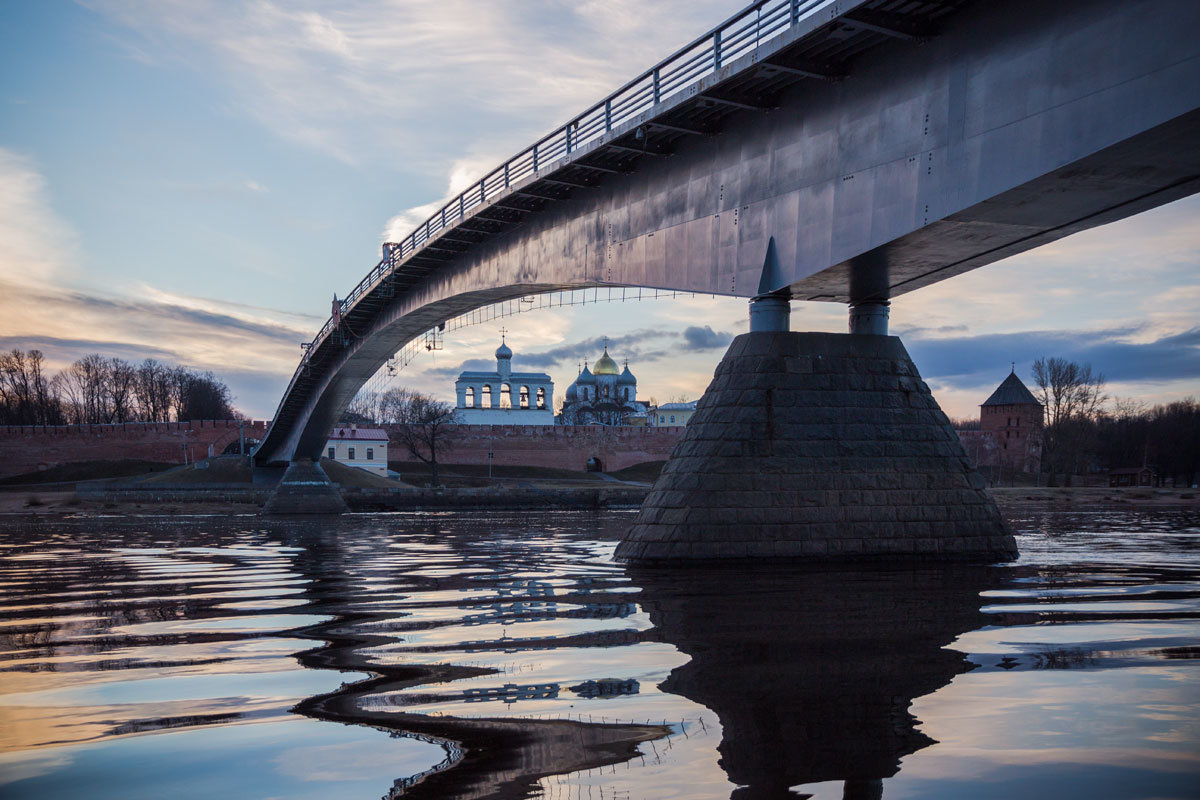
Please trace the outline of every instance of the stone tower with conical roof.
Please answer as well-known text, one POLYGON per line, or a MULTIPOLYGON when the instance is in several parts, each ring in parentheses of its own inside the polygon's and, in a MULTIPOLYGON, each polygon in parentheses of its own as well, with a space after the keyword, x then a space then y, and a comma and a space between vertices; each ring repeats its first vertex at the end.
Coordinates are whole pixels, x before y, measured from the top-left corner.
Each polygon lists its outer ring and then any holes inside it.
POLYGON ((988 445, 987 458, 977 457, 978 462, 990 461, 992 465, 1025 472, 1035 471, 1040 464, 1041 441, 1044 416, 1043 406, 1015 373, 1015 367, 980 407, 980 433, 988 445))

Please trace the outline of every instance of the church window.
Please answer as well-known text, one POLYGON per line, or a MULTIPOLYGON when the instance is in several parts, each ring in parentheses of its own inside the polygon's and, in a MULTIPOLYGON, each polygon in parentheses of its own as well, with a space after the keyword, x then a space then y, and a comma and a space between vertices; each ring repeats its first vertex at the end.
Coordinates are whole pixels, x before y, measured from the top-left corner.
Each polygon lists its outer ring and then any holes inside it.
POLYGON ((467 387, 464 395, 465 399, 464 402, 466 407, 470 408, 475 407, 475 391, 474 387, 467 387))
POLYGON ((374 453, 373 448, 369 447, 366 450, 366 460, 370 461, 374 460, 374 453))
POLYGON ((521 386, 519 390, 519 400, 520 408, 525 409, 530 409, 530 391, 528 386, 521 386))
POLYGON ((355 447, 348 447, 348 460, 355 460, 355 447))
POLYGON ((582 391, 582 399, 586 401, 589 397, 587 388, 583 388, 582 391))
POLYGON ((623 399, 626 401, 630 400, 629 395, 629 389, 626 387, 623 391, 623 399))
POLYGON ((538 387, 536 396, 538 409, 542 410, 546 409, 546 393, 544 387, 538 387))
POLYGON ((676 420, 675 415, 671 415, 670 418, 670 422, 671 424, 675 424, 676 420))
POLYGON ((511 386, 505 382, 500 388, 500 407, 503 409, 510 409, 512 406, 512 399, 511 386))
POLYGON ((492 396, 492 387, 489 385, 484 385, 481 390, 481 394, 482 406, 485 408, 491 408, 493 399, 492 396))

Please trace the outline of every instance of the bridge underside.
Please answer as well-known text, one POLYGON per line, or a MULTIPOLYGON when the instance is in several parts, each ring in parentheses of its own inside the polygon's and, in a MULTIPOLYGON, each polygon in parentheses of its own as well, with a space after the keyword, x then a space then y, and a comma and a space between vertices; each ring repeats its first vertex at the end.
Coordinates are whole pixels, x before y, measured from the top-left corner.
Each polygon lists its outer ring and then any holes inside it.
POLYGON ((340 324, 315 342, 291 383, 256 459, 262 464, 318 456, 331 426, 365 381, 402 345, 459 313, 518 296, 586 286, 638 286, 750 297, 758 293, 771 250, 766 290, 800 299, 853 303, 886 302, 897 296, 1087 228, 1137 213, 1200 190, 1200 15, 1200 5, 1190 1, 1063 0, 1057 3, 901 3, 873 0, 838 4, 841 16, 805 21, 691 87, 457 216, 414 252, 391 253, 356 293, 340 324), (908 6, 937 27, 879 25, 884 10, 897 20, 908 6))

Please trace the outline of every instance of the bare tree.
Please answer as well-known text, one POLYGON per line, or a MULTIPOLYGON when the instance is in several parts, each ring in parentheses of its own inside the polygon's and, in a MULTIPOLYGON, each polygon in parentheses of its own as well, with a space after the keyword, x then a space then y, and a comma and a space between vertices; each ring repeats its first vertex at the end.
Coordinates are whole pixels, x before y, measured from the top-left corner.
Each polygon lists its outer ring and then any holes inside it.
POLYGON ((364 389, 358 392, 341 416, 341 423, 372 424, 379 422, 381 418, 381 409, 380 405, 382 396, 380 393, 364 389))
POLYGON ((437 457, 452 446, 454 427, 454 409, 450 404, 435 400, 425 395, 403 389, 393 389, 383 393, 380 402, 383 421, 395 424, 395 435, 403 446, 417 459, 430 465, 432 485, 440 486, 437 457))
POLYGON ((1043 434, 1043 461, 1050 468, 1049 484, 1055 486, 1055 473, 1060 469, 1065 473, 1067 485, 1071 484, 1071 474, 1081 468, 1081 460, 1095 427, 1093 423, 1107 399, 1104 389, 1105 380, 1102 374, 1093 372, 1090 364, 1081 364, 1063 359, 1042 357, 1033 363, 1033 374, 1037 389, 1037 399, 1043 404, 1046 416, 1043 434))
POLYGON ((45 374, 43 353, 36 349, 26 352, 14 349, 8 353, 0 354, 0 424, 45 425, 62 424, 61 402, 55 384, 45 374))
POLYGON ((136 399, 137 370, 130 364, 119 358, 112 358, 108 363, 107 391, 108 421, 119 423, 131 421, 137 418, 136 399))
POLYGON ((137 369, 137 377, 135 392, 141 416, 146 422, 170 422, 172 403, 172 368, 160 363, 153 359, 145 359, 137 369))
POLYGON ((98 354, 94 353, 80 358, 60 373, 60 384, 74 420, 78 424, 100 424, 110 420, 109 384, 110 360, 98 354))

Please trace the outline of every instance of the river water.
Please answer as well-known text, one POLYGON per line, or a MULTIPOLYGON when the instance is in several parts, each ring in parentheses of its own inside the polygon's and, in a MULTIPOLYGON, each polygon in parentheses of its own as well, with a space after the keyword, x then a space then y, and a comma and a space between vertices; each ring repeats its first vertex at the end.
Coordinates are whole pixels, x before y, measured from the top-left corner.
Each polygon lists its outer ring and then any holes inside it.
POLYGON ((252 517, 122 517, 0 522, 0 798, 230 798, 527 797, 629 800, 672 798, 1200 798, 1200 513, 1182 510, 1110 510, 1086 512, 1010 511, 1022 553, 1019 563, 996 567, 804 569, 784 565, 662 572, 626 569, 611 559, 630 512, 356 514, 332 521, 270 521, 252 517))

